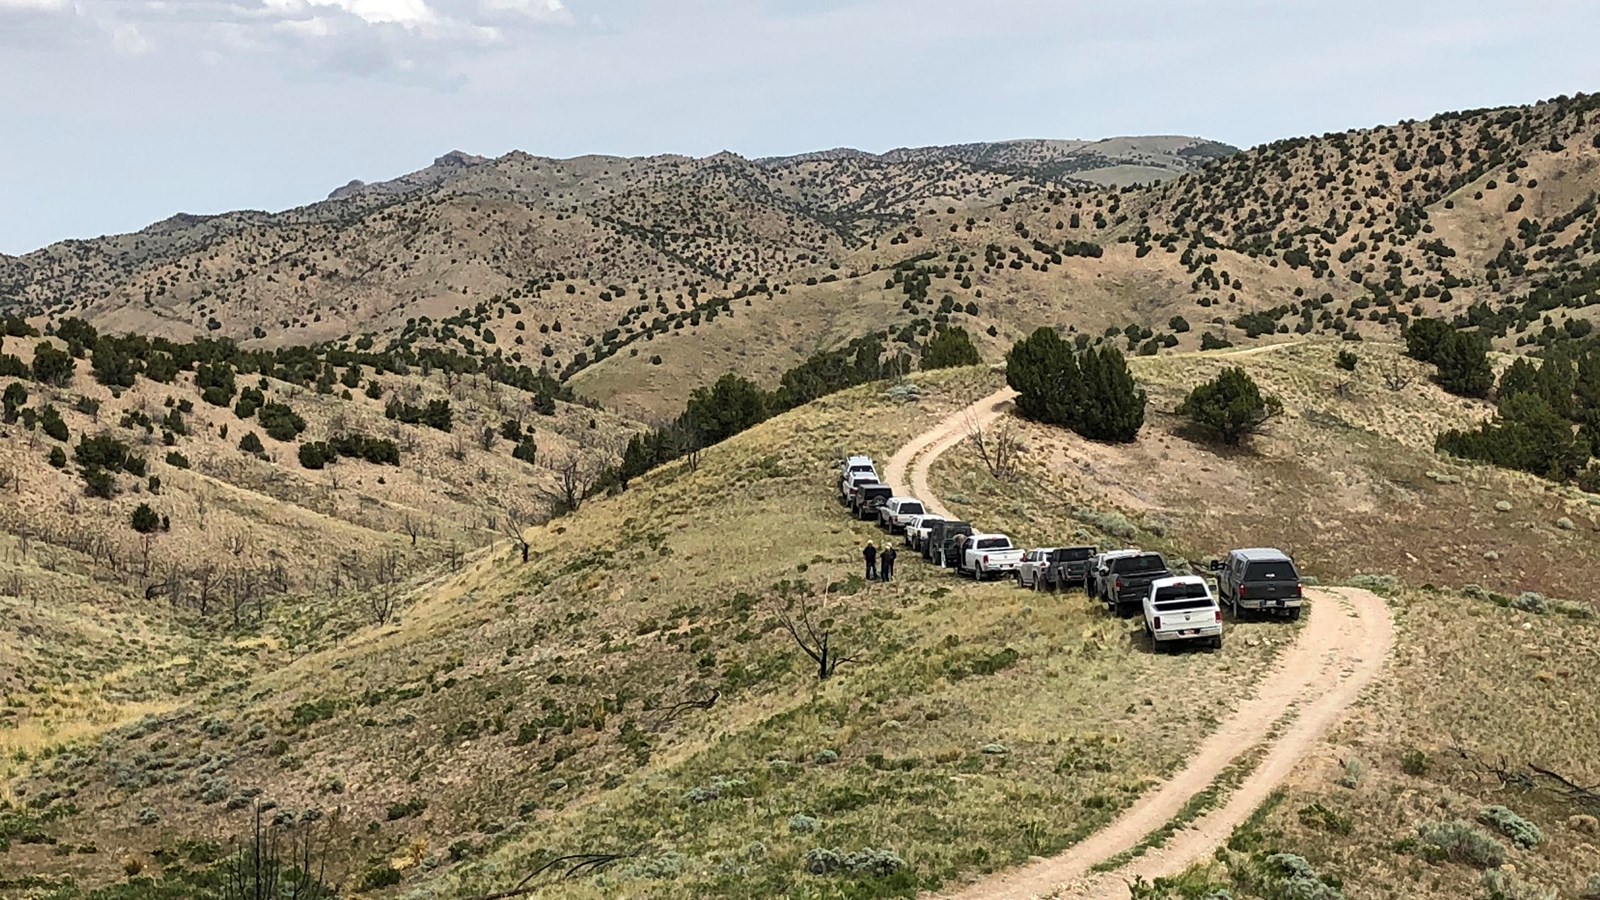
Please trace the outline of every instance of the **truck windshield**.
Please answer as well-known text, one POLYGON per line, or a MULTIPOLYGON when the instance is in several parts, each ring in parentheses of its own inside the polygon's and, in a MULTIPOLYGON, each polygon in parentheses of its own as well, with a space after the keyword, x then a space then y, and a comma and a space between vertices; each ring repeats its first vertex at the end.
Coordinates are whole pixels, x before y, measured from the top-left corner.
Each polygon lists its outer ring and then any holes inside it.
POLYGON ((1297 579, 1297 575, 1291 563, 1287 561, 1265 561, 1252 563, 1248 567, 1246 578, 1250 580, 1293 581, 1297 579))
MULTIPOLYGON (((1203 599, 1209 603, 1210 596, 1205 584, 1181 584, 1158 588, 1155 593, 1154 601, 1158 604, 1164 604, 1170 601, 1186 601, 1192 599, 1203 599)), ((1198 608, 1191 606, 1182 606, 1177 608, 1198 608)))
POLYGON ((979 540, 976 544, 976 549, 982 550, 1005 549, 1010 549, 1011 547, 1009 539, 1003 538, 990 538, 979 540))
POLYGON ((1112 560, 1111 567, 1115 573, 1133 575, 1154 573, 1166 570, 1166 565, 1162 557, 1157 554, 1147 554, 1138 556, 1112 560))

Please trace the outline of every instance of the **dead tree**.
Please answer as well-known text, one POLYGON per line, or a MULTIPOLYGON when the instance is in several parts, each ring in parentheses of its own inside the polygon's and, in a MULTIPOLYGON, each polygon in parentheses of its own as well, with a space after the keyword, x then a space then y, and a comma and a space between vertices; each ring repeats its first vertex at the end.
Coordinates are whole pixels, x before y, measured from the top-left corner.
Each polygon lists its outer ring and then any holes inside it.
POLYGON ((508 537, 520 548, 522 564, 526 564, 529 560, 531 544, 526 534, 527 529, 532 526, 532 518, 525 510, 512 506, 507 506, 500 520, 501 531, 508 537))
POLYGON ((680 713, 690 709, 707 710, 711 709, 720 698, 720 691, 713 689, 708 696, 702 699, 683 701, 666 708, 662 711, 655 724, 655 728, 659 730, 674 721, 680 713))
POLYGON ((403 522, 403 529, 410 538, 411 547, 416 547, 421 527, 419 522, 411 516, 406 516, 403 522))
POLYGON ((511 889, 479 896, 472 900, 508 900, 533 895, 543 890, 543 885, 529 885, 540 874, 565 866, 567 870, 559 877, 566 879, 595 874, 622 860, 631 858, 638 854, 583 853, 564 856, 553 859, 529 873, 524 879, 511 889))
POLYGON ((556 489, 545 489, 545 495, 551 506, 552 517, 576 512, 586 498, 591 487, 594 475, 577 454, 573 454, 568 456, 557 470, 558 481, 556 489))
POLYGON ((1013 480, 1017 474, 1017 459, 1020 448, 1019 442, 1009 428, 1001 427, 989 433, 968 416, 966 423, 968 439, 972 442, 981 460, 993 478, 1006 481, 1013 480))
POLYGON ((778 621, 804 653, 816 663, 819 680, 825 680, 833 676, 840 665, 855 661, 852 657, 842 656, 832 643, 834 621, 829 617, 813 623, 811 607, 803 595, 798 601, 799 611, 797 616, 790 613, 795 602, 777 612, 778 621))
POLYGON ((228 900, 324 900, 334 895, 325 882, 326 872, 327 840, 318 836, 315 823, 304 824, 300 831, 271 822, 264 822, 265 809, 256 806, 253 829, 223 866, 223 899, 228 900))
POLYGON ((1400 392, 1410 385, 1413 379, 1411 375, 1406 373, 1399 361, 1394 361, 1383 371, 1382 376, 1386 387, 1393 392, 1400 392))

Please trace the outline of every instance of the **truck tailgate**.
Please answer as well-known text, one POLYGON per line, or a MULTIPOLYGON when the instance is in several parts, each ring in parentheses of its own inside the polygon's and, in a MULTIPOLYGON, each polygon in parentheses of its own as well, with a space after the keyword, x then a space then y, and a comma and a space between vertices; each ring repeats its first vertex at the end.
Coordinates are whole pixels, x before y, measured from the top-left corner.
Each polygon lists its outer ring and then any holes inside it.
POLYGON ((1153 630, 1162 635, 1174 635, 1197 634, 1202 629, 1216 629, 1220 624, 1217 611, 1214 607, 1188 608, 1172 608, 1165 604, 1158 604, 1153 608, 1156 621, 1153 625, 1153 630))

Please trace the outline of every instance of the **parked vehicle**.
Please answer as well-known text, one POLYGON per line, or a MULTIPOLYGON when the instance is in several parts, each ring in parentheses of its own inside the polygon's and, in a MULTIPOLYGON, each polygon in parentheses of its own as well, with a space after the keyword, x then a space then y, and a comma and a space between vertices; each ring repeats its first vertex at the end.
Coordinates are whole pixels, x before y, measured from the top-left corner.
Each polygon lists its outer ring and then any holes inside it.
POLYGON ((1289 556, 1280 550, 1269 548, 1251 548, 1231 551, 1223 561, 1213 561, 1212 567, 1217 573, 1217 594, 1220 603, 1229 607, 1236 619, 1244 611, 1267 612, 1284 615, 1291 620, 1298 620, 1303 606, 1303 587, 1297 570, 1289 556))
POLYGON ((1099 549, 1092 546, 1053 548, 1045 564, 1041 568, 1041 575, 1038 581, 1042 582, 1042 588, 1049 590, 1065 590, 1074 587, 1082 587, 1087 590, 1091 561, 1099 549))
POLYGON ((915 516, 907 525, 904 531, 905 541, 908 546, 920 552, 928 536, 930 530, 936 522, 944 521, 944 517, 926 513, 919 516, 915 516))
POLYGON ((1021 548, 1015 547, 1010 538, 1002 534, 974 533, 963 542, 958 572, 964 571, 979 582, 995 576, 1015 572, 1024 552, 1021 548))
POLYGON ((954 551, 957 539, 973 533, 973 528, 969 523, 951 520, 942 520, 933 524, 923 547, 924 558, 940 567, 949 568, 955 565, 957 558, 954 551))
POLYGON ((888 485, 877 483, 862 483, 856 488, 851 501, 851 510, 856 519, 877 521, 880 507, 893 497, 893 489, 888 485))
POLYGON ((1145 631, 1151 636, 1155 648, 1159 650, 1179 642, 1207 640, 1213 648, 1221 649, 1223 638, 1223 614, 1205 579, 1198 576, 1177 576, 1158 579, 1151 583, 1143 603, 1145 631))
POLYGON ((849 473, 843 477, 840 484, 841 500, 845 505, 853 508, 853 499, 856 491, 862 484, 874 484, 879 483, 875 472, 867 471, 858 471, 849 473))
POLYGON ((1045 585, 1046 573, 1050 565, 1051 556, 1055 553, 1055 548, 1034 548, 1025 552, 1015 573, 1019 587, 1043 590, 1045 585))
POLYGON ((880 527, 884 528, 891 534, 903 532, 912 519, 923 514, 924 510, 922 503, 914 498, 906 497, 892 497, 878 509, 880 527))
POLYGON ((871 457, 866 455, 849 455, 841 465, 841 477, 847 476, 853 472, 870 472, 876 476, 875 465, 871 457))
POLYGON ((1144 596, 1148 593, 1153 581, 1174 576, 1161 554, 1151 552, 1118 557, 1109 561, 1102 579, 1105 603, 1109 611, 1120 618, 1129 618, 1136 614, 1144 596))
POLYGON ((1144 551, 1134 548, 1128 548, 1123 550, 1103 551, 1094 555, 1091 559, 1086 590, 1089 596, 1094 599, 1104 600, 1108 592, 1105 586, 1109 563, 1116 559, 1136 555, 1144 551))

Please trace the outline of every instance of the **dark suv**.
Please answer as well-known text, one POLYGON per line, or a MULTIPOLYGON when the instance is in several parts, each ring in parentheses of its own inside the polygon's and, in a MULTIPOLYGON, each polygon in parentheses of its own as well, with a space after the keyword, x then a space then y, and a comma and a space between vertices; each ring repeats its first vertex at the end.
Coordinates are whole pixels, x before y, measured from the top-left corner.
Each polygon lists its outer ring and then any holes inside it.
POLYGON ((1173 575, 1163 557, 1156 553, 1142 553, 1110 560, 1102 582, 1107 609, 1120 618, 1128 618, 1139 612, 1153 582, 1173 575))
POLYGON ((973 534, 973 528, 969 523, 958 521, 942 521, 934 523, 929 533, 928 540, 924 543, 923 554, 925 559, 942 567, 953 567, 956 561, 955 548, 957 536, 973 534))
POLYGON ((1097 547, 1089 546, 1056 548, 1051 553, 1048 566, 1044 574, 1044 586, 1051 590, 1087 586, 1091 559, 1098 551, 1097 547))
POLYGON ((1269 548, 1252 548, 1231 551, 1224 560, 1211 564, 1217 573, 1218 603, 1230 608, 1236 618, 1244 611, 1273 612, 1295 620, 1300 617, 1303 603, 1303 590, 1300 576, 1290 557, 1280 550, 1269 548))
POLYGON ((858 519, 877 519, 879 508, 893 496, 893 490, 889 485, 878 483, 869 483, 858 486, 851 500, 853 514, 858 519))

